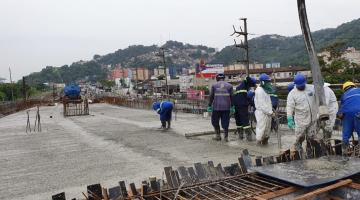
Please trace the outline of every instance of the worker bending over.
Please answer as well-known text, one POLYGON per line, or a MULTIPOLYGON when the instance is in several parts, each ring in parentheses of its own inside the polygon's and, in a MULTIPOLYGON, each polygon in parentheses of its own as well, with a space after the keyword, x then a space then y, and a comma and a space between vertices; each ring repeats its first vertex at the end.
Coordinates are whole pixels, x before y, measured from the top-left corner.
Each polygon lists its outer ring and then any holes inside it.
POLYGON ((256 128, 256 136, 257 144, 264 145, 266 145, 270 136, 271 126, 271 121, 273 114, 274 116, 270 94, 274 94, 273 88, 270 81, 271 81, 270 77, 266 74, 261 74, 259 78, 260 83, 260 87, 257 87, 255 91, 255 96, 254 101, 256 110, 255 111, 256 123, 257 121, 256 128))
POLYGON ((233 104, 235 108, 235 117, 238 135, 241 140, 244 138, 244 133, 246 134, 246 138, 249 142, 252 139, 251 134, 252 134, 250 128, 251 128, 249 122, 249 106, 252 100, 248 93, 251 87, 255 87, 256 83, 256 79, 254 78, 246 77, 246 79, 241 82, 239 86, 236 87, 236 90, 233 95, 233 104))
POLYGON ((339 117, 342 118, 342 127, 343 125, 342 138, 343 142, 342 143, 342 151, 345 156, 349 145, 349 140, 352 135, 354 130, 357 132, 358 138, 360 138, 360 89, 356 87, 354 83, 349 81, 349 82, 344 83, 343 86, 344 93, 341 98, 341 102, 339 112, 339 117))
POLYGON ((225 78, 224 74, 218 74, 216 77, 217 83, 213 84, 211 88, 210 98, 208 106, 208 112, 212 112, 211 121, 213 127, 214 127, 216 136, 213 139, 218 141, 221 140, 220 131, 219 121, 221 120, 221 125, 224 130, 224 141, 227 142, 228 140, 228 131, 230 119, 230 110, 234 113, 234 109, 232 106, 232 98, 233 86, 225 81, 224 82, 225 78))
POLYGON ((154 102, 153 105, 153 110, 154 110, 160 115, 161 127, 163 129, 169 129, 171 126, 171 122, 173 106, 173 103, 169 101, 163 101, 159 102, 154 102), (167 122, 167 126, 166 128, 166 124, 167 122))
MULTIPOLYGON (((307 84, 306 77, 302 74, 298 74, 294 78, 295 88, 290 91, 287 98, 287 104, 286 108, 287 112, 288 127, 291 129, 295 129, 296 140, 292 149, 298 151, 301 157, 304 152, 302 146, 303 141, 306 139, 309 141, 314 140, 315 135, 316 131, 316 107, 314 90, 314 86, 307 84)), ((307 151, 310 157, 310 148, 311 148, 309 144, 307 144, 307 151)))

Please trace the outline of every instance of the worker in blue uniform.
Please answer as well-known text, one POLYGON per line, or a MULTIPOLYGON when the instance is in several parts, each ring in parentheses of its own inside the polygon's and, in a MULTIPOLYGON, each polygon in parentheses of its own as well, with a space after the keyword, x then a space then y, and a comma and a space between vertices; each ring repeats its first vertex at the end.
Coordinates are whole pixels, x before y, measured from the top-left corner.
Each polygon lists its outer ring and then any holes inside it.
POLYGON ((252 139, 251 135, 252 133, 250 129, 251 127, 249 123, 249 104, 250 106, 252 100, 251 97, 249 99, 248 92, 249 92, 251 87, 255 87, 256 85, 256 79, 252 77, 246 77, 246 79, 241 82, 239 86, 236 87, 236 90, 233 95, 233 104, 235 108, 235 117, 238 135, 241 140, 244 138, 244 132, 246 135, 246 139, 249 141, 253 140, 252 139))
POLYGON ((349 81, 345 83, 344 82, 343 87, 344 93, 341 98, 341 103, 340 108, 338 114, 342 121, 343 130, 342 137, 343 142, 342 143, 342 151, 345 156, 349 145, 349 140, 352 135, 354 130, 357 132, 358 138, 360 138, 360 88, 357 88, 355 84, 349 81))
POLYGON ((169 101, 162 101, 160 102, 154 102, 153 105, 153 110, 154 110, 160 115, 161 127, 161 128, 165 129, 169 129, 171 126, 171 122, 173 106, 173 103, 169 101), (167 122, 167 127, 166 125, 167 122))
MULTIPOLYGON (((275 86, 272 93, 270 93, 271 102, 272 104, 273 111, 275 114, 278 107, 279 101, 278 97, 275 86)), ((273 116, 271 122, 271 131, 276 131, 278 130, 278 126, 276 118, 278 116, 273 116)))
POLYGON ((212 113, 211 122, 215 130, 215 136, 213 139, 218 141, 221 140, 220 131, 219 121, 221 120, 221 125, 224 131, 224 141, 227 142, 228 140, 228 131, 230 119, 230 114, 234 112, 235 108, 232 105, 232 100, 233 86, 229 83, 225 82, 225 75, 221 73, 216 76, 217 82, 211 86, 211 90, 209 102, 207 111, 212 113))

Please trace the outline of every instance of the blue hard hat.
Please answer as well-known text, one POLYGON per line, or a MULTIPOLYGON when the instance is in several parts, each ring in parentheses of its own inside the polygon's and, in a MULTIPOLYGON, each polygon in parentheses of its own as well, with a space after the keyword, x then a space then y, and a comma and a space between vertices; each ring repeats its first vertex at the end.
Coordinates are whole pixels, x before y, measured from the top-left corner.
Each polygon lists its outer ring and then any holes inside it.
POLYGON ((294 84, 298 87, 300 87, 305 86, 307 81, 306 82, 306 77, 302 74, 301 73, 297 73, 295 77, 294 78, 294 84))
POLYGON ((225 79, 225 75, 222 73, 220 73, 216 75, 216 80, 218 81, 224 79, 225 79))
POLYGON ((160 107, 160 104, 162 103, 158 102, 154 102, 152 106, 153 110, 157 111, 160 107))
POLYGON ((295 86, 295 84, 293 82, 287 85, 289 86, 287 88, 289 93, 295 86))
POLYGON ((254 86, 256 83, 256 79, 253 77, 249 78, 251 79, 251 82, 254 86))
POLYGON ((262 81, 271 81, 271 79, 268 75, 263 73, 263 74, 260 75, 259 80, 262 81))

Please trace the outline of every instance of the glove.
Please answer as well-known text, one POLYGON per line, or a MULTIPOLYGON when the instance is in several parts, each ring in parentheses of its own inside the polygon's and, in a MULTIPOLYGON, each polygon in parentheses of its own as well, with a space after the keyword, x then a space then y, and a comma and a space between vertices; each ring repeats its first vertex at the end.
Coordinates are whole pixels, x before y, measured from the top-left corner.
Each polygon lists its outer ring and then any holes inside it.
POLYGON ((211 113, 212 111, 213 113, 213 109, 212 106, 208 106, 207 108, 207 112, 211 113))
POLYGON ((231 106, 230 110, 230 114, 234 114, 235 112, 235 106, 231 106))
POLYGON ((295 124, 294 120, 292 116, 288 116, 287 119, 288 123, 288 127, 291 129, 295 129, 295 124))

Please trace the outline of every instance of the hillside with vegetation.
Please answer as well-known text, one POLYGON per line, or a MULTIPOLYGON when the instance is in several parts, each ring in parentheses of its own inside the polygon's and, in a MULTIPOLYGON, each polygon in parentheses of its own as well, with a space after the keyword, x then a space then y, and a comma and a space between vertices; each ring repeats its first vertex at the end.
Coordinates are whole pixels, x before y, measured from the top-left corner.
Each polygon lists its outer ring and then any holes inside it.
MULTIPOLYGON (((110 70, 116 66, 131 67, 146 67, 151 69, 162 64, 162 60, 156 54, 160 48, 155 45, 148 46, 140 45, 134 45, 124 49, 120 49, 115 52, 104 55, 95 55, 91 61, 82 61, 60 67, 48 66, 39 72, 30 74, 27 79, 30 84, 36 84, 48 82, 69 83, 81 80, 86 81, 98 81, 106 78, 110 70)), ((251 62, 267 63, 270 62, 280 62, 282 66, 295 65, 308 66, 308 58, 306 54, 303 38, 301 35, 290 37, 286 37, 278 35, 265 35, 249 40, 251 62)), ((193 45, 175 41, 169 41, 163 46, 166 50, 167 64, 178 69, 193 66, 198 63, 200 58, 204 58, 207 63, 214 63, 231 64, 241 59, 244 52, 236 48, 232 45, 228 46, 217 52, 214 48, 201 45, 193 45)), ((320 51, 336 43, 341 43, 343 48, 351 46, 360 49, 360 18, 334 28, 326 29, 314 32, 313 35, 317 50, 320 51)))

